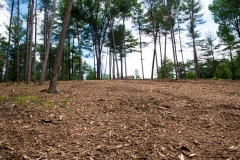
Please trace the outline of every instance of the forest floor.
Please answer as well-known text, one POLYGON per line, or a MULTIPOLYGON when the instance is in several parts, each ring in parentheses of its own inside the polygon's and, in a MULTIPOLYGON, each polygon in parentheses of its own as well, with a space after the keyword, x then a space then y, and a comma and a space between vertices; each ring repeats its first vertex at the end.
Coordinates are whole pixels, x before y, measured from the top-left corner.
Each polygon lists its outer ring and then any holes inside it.
POLYGON ((0 83, 0 160, 52 160, 56 159, 83 160, 132 160, 185 160, 189 159, 204 160, 240 160, 240 81, 231 81, 195 80, 191 81, 183 80, 167 80, 163 81, 151 80, 113 80, 103 81, 59 81, 57 87, 61 92, 54 94, 49 94, 43 91, 48 88, 49 82, 45 82, 44 85, 33 84, 29 85, 24 84, 0 83))

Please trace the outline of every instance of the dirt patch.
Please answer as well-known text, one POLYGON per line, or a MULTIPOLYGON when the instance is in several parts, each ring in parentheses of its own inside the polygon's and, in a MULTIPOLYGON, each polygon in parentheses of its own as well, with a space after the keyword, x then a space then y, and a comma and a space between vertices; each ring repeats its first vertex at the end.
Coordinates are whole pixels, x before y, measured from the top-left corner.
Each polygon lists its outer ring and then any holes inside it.
POLYGON ((43 86, 7 83, 0 84, 0 159, 23 159, 27 160, 34 159, 38 160, 57 159, 87 159, 91 160, 116 159, 134 159, 141 160, 170 159, 193 159, 200 160, 204 159, 213 160, 217 159, 240 160, 240 81, 234 81, 162 81, 140 80, 112 80, 110 81, 78 81, 58 82, 59 94, 49 94, 41 91, 48 88, 48 81, 43 86))

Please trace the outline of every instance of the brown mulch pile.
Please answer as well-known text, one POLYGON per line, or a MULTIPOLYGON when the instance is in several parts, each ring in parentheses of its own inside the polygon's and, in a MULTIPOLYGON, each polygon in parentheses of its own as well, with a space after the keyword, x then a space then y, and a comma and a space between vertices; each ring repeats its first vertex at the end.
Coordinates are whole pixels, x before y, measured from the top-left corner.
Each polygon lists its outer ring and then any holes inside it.
POLYGON ((188 81, 182 80, 174 81, 140 80, 113 80, 105 81, 74 81, 58 82, 59 94, 49 94, 42 91, 48 88, 49 82, 45 82, 42 86, 36 84, 28 85, 23 84, 5 83, 0 84, 0 159, 32 160, 75 159, 93 160, 118 159, 155 160, 163 159, 180 160, 192 159, 201 160, 213 160, 217 159, 230 160, 240 160, 240 81, 214 81, 208 80, 188 81))

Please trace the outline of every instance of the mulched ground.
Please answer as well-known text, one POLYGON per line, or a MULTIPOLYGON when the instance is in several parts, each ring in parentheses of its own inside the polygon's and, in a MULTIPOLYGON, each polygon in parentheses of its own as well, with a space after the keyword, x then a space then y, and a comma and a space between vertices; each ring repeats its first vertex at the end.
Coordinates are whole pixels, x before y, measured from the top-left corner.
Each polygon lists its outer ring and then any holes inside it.
POLYGON ((240 160, 240 81, 220 81, 204 80, 192 81, 180 80, 176 81, 140 80, 113 80, 105 81, 72 81, 58 82, 59 94, 49 94, 42 91, 48 88, 49 82, 45 82, 42 86, 36 84, 28 85, 24 84, 0 83, 0 159, 19 160, 52 160, 56 159, 85 160, 116 160, 120 159, 149 160, 185 160, 189 159, 204 160, 240 160))

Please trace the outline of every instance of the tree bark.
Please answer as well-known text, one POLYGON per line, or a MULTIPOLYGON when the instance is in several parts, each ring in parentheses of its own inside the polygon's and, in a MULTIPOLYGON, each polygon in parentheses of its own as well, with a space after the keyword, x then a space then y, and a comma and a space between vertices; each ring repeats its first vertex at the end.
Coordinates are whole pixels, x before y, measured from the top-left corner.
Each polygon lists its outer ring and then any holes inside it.
POLYGON ((20 0, 18 0, 18 6, 17 11, 18 9, 17 23, 18 23, 17 30, 17 34, 18 38, 17 39, 17 49, 16 62, 17 60, 16 65, 16 81, 19 82, 19 54, 20 40, 20 0))
MULTIPOLYGON (((145 79, 144 76, 144 71, 143 62, 142 49, 142 42, 141 29, 140 24, 139 27, 139 37, 140 45, 140 49, 141 63, 142 73, 143 79, 145 79)), ((139 23, 140 23, 140 22, 139 21, 139 23)))
POLYGON ((167 31, 165 31, 164 35, 165 33, 165 42, 164 55, 164 78, 168 77, 166 75, 166 55, 167 41, 167 31))
POLYGON ((198 67, 198 63, 196 49, 195 39, 194 28, 194 20, 193 15, 194 17, 193 13, 194 15, 194 0, 192 0, 191 16, 190 18, 191 20, 191 28, 192 34, 191 32, 192 36, 193 47, 194 61, 195 74, 195 78, 197 79, 199 78, 198 74, 199 76, 198 67))
POLYGON ((28 67, 27 78, 27 84, 30 84, 31 80, 31 71, 32 65, 31 67, 32 63, 31 64, 32 60, 32 50, 33 34, 33 18, 34 4, 34 0, 31 1, 30 17, 30 38, 29 45, 28 60, 28 65, 27 69, 28 67))
POLYGON ((12 21, 14 6, 14 0, 12 0, 11 12, 9 26, 8 41, 7 55, 6 60, 6 66, 5 77, 4 81, 7 82, 8 80, 8 68, 9 62, 10 48, 10 42, 12 31, 12 21))
POLYGON ((182 65, 184 71, 184 75, 183 78, 186 79, 186 72, 184 60, 183 55, 182 49, 181 36, 180 31, 179 22, 178 20, 178 24, 179 38, 180 44, 180 48, 182 59, 182 63, 183 67, 182 65))
POLYGON ((48 90, 49 93, 54 93, 58 92, 56 88, 57 84, 58 75, 60 64, 61 59, 64 46, 64 42, 65 40, 68 27, 68 25, 71 13, 73 0, 68 0, 67 7, 65 12, 64 19, 62 24, 62 28, 59 42, 55 59, 53 69, 52 75, 50 83, 48 90))
POLYGON ((37 20, 37 0, 36 0, 35 9, 35 41, 34 56, 34 65, 33 63, 34 69, 34 83, 36 83, 36 55, 37 41, 37 23, 38 25, 37 20))
POLYGON ((49 56, 50 45, 51 41, 53 26, 55 15, 56 9, 55 5, 56 7, 56 0, 53 1, 52 16, 51 23, 49 32, 46 45, 46 49, 44 55, 44 61, 43 63, 41 76, 39 84, 43 84, 44 80, 45 82, 45 77, 47 68, 47 64, 49 56))
POLYGON ((161 67, 161 71, 162 77, 161 77, 162 79, 164 74, 163 70, 163 66, 162 53, 161 40, 161 33, 159 30, 159 43, 160 55, 161 67))
POLYGON ((79 28, 78 24, 77 22, 77 26, 76 29, 78 34, 77 37, 78 42, 79 56, 79 80, 83 80, 83 76, 82 65, 82 54, 81 51, 82 53, 81 45, 81 41, 80 36, 81 36, 80 32, 78 28, 79 28))

